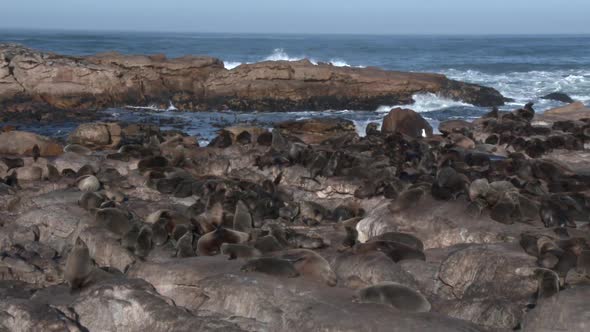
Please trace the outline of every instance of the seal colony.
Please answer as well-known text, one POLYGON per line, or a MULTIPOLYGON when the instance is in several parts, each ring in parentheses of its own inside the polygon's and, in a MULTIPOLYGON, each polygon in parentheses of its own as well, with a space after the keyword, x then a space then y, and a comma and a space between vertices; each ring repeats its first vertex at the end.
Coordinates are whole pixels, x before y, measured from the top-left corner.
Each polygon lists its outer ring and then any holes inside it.
POLYGON ((391 330, 393 325, 401 331, 509 330, 541 325, 535 310, 553 305, 553 312, 569 322, 579 318, 570 315, 576 291, 590 288, 590 175, 589 168, 590 118, 554 121, 535 115, 532 103, 510 113, 494 110, 473 122, 451 121, 442 123, 437 136, 417 112, 393 108, 381 127, 369 123, 366 137, 359 137, 351 124, 343 120, 313 119, 279 124, 272 130, 240 126, 223 129, 208 147, 199 147, 196 139, 177 131, 163 131, 151 124, 85 123, 69 135, 68 144, 58 152, 50 139, 14 130, 0 134, 0 296, 0 328, 14 330, 16 326, 48 326, 48 330, 142 330, 153 315, 162 318, 155 330, 193 330, 196 323, 205 330, 312 330, 329 326, 337 330, 391 330), (118 315, 120 305, 134 313, 132 318, 118 315), (113 320, 97 319, 97 309, 113 320))

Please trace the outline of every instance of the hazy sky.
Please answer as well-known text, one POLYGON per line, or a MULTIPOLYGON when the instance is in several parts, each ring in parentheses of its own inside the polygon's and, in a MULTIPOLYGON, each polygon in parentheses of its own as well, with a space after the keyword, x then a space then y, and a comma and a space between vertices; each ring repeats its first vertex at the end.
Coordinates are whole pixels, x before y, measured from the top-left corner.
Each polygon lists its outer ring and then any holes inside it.
POLYGON ((401 1, 391 0, 234 0, 18 0, 2 0, 0 28, 166 31, 298 33, 421 34, 507 34, 590 33, 590 0, 407 0, 401 1))

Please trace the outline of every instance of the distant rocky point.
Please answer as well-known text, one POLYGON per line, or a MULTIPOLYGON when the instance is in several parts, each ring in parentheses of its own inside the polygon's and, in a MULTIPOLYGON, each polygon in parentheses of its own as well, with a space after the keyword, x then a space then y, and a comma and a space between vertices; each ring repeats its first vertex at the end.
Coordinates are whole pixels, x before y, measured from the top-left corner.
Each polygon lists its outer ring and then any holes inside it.
POLYGON ((435 93, 441 96, 485 107, 502 105, 506 99, 495 89, 448 79, 445 75, 388 71, 376 68, 352 68, 336 67, 329 64, 312 64, 309 60, 292 61, 268 61, 252 64, 245 64, 231 70, 225 69, 222 61, 216 58, 201 56, 191 56, 169 59, 162 55, 124 55, 116 53, 109 53, 80 57, 68 56, 39 51, 13 44, 0 44, 0 108, 5 111, 23 111, 40 107, 47 107, 59 109, 96 109, 115 106, 157 104, 167 107, 171 100, 179 109, 194 110, 225 109, 241 110, 280 111, 338 109, 374 109, 383 104, 407 104, 412 102, 412 95, 419 93, 435 93))

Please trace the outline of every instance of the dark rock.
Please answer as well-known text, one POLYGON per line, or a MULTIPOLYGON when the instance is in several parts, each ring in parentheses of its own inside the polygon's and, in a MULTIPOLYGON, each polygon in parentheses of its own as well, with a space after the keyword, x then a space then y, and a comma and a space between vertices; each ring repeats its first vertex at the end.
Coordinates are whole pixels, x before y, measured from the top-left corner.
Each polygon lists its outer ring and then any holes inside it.
POLYGON ((566 103, 573 103, 574 101, 570 96, 564 93, 558 92, 554 92, 541 97, 541 99, 552 100, 558 101, 566 103))

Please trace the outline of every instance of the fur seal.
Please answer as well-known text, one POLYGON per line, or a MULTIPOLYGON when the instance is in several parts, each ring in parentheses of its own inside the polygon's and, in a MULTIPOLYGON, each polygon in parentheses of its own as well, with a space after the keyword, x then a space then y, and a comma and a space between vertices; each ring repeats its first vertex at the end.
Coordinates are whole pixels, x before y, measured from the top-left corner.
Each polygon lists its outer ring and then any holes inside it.
POLYGON ((84 209, 86 210, 97 209, 98 209, 105 200, 100 194, 93 192, 85 192, 78 201, 78 205, 84 209))
POLYGON ((203 213, 197 216, 195 220, 198 225, 200 234, 205 234, 209 233, 213 231, 222 224, 224 211, 221 202, 216 202, 209 208, 203 213))
POLYGON ((255 248, 247 245, 237 244, 223 243, 221 246, 221 253, 227 256, 231 260, 239 258, 253 258, 262 256, 262 252, 255 248))
POLYGON ((141 258, 147 257, 153 246, 152 239, 152 228, 148 225, 144 225, 139 232, 134 250, 135 255, 141 258))
POLYGON ((246 264, 241 267, 241 271, 246 272, 258 272, 274 276, 291 278, 298 277, 299 273, 291 262, 287 260, 271 257, 265 257, 248 261, 246 264))
POLYGON ((288 250, 280 254, 280 258, 290 261, 301 276, 308 277, 323 282, 329 286, 334 287, 337 283, 337 277, 327 260, 320 255, 313 251, 305 249, 291 249, 293 250, 288 250))
POLYGON ((85 175, 80 177, 76 180, 79 190, 83 192, 95 192, 99 190, 101 186, 100 182, 96 176, 92 175, 85 175))
POLYGON ((217 254, 220 252, 220 248, 223 243, 241 244, 245 243, 249 240, 250 236, 248 233, 245 233, 228 229, 222 227, 218 227, 217 229, 204 235, 200 237, 197 243, 197 253, 202 256, 212 256, 217 254))
POLYGON ((425 256, 423 252, 415 249, 404 244, 395 242, 379 240, 380 241, 375 241, 357 244, 353 249, 354 254, 359 254, 374 251, 380 251, 384 253, 396 263, 403 260, 414 259, 421 260, 425 260, 425 256))
POLYGON ((326 244, 322 238, 318 236, 311 236, 304 234, 299 233, 291 230, 286 232, 286 239, 289 244, 290 245, 295 248, 310 249, 318 249, 323 248, 326 244))
POLYGON ((233 222, 233 228, 237 231, 244 232, 248 232, 252 230, 252 217, 247 206, 243 201, 239 200, 236 205, 233 222))
POLYGON ((534 275, 538 282, 537 300, 550 297, 558 293, 560 289, 560 279, 556 272, 552 270, 543 268, 535 268, 534 275))
POLYGON ((121 236, 121 237, 128 233, 132 228, 133 225, 130 219, 131 219, 129 213, 121 210, 117 208, 105 208, 103 209, 99 209, 95 211, 95 220, 97 224, 102 226, 113 233, 121 236))
POLYGON ((578 257, 577 264, 576 268, 577 272, 590 278, 590 250, 582 250, 579 256, 578 257))
POLYGON ((358 291, 356 298, 357 301, 363 303, 376 303, 390 306, 401 311, 412 312, 429 312, 431 309, 431 304, 421 293, 416 290, 400 284, 392 282, 385 282, 376 285, 364 288, 358 291))
POLYGON ((267 253, 277 251, 283 250, 284 249, 280 242, 279 242, 275 236, 271 235, 265 235, 267 236, 258 237, 254 243, 255 248, 263 253, 267 253))
POLYGON ((398 232, 388 232, 377 236, 370 238, 368 242, 377 241, 387 241, 394 242, 402 244, 419 251, 424 251, 424 247, 423 243, 420 239, 415 236, 411 234, 398 232))
POLYGON ((193 257, 197 255, 193 247, 194 236, 192 232, 188 231, 181 237, 180 237, 176 243, 176 257, 180 258, 193 257))
POLYGON ((67 153, 67 152, 74 153, 80 155, 84 155, 86 156, 91 154, 92 152, 90 149, 81 145, 75 144, 70 144, 65 146, 63 150, 67 153))
POLYGON ((77 290, 84 286, 88 280, 87 280, 93 269, 92 263, 88 247, 83 240, 78 237, 75 244, 70 251, 66 263, 64 274, 64 278, 70 286, 70 290, 77 290))
POLYGON ((417 188, 408 189, 401 192, 398 196, 389 206, 389 210, 395 213, 412 208, 418 205, 421 199, 425 193, 424 189, 420 187, 415 187, 417 188))
POLYGON ((37 161, 41 155, 39 146, 36 143, 32 149, 32 153, 34 162, 38 162, 37 161))
POLYGON ((169 232, 167 228, 166 228, 168 224, 168 220, 161 218, 152 225, 152 240, 154 245, 157 246, 162 246, 168 241, 169 237, 169 232))

